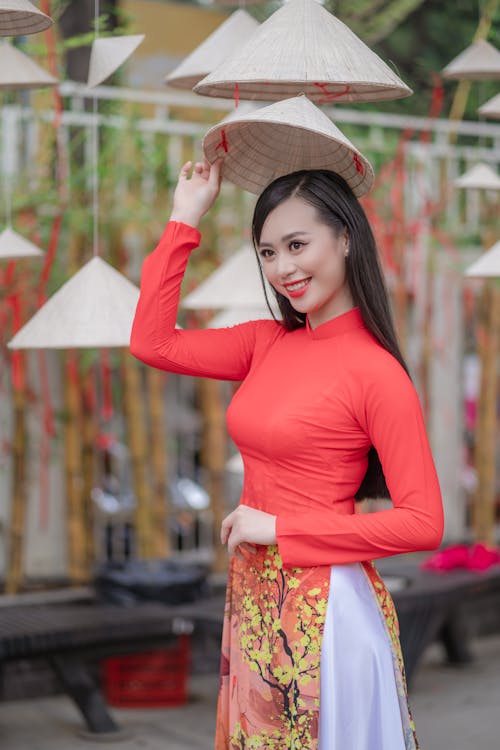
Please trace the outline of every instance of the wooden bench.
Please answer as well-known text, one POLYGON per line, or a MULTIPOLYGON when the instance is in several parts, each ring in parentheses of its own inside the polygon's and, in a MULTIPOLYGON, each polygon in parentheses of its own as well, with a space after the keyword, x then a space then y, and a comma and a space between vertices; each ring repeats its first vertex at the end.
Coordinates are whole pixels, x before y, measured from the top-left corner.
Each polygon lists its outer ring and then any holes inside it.
POLYGON ((201 603, 171 607, 155 603, 145 603, 132 607, 121 607, 96 603, 12 606, 0 609, 0 668, 6 661, 42 659, 47 660, 59 679, 66 693, 74 702, 84 718, 89 733, 93 736, 120 732, 89 669, 89 661, 116 654, 123 654, 169 645, 179 633, 193 631, 194 636, 199 628, 221 632, 222 613, 211 613, 210 607, 203 608, 201 603))

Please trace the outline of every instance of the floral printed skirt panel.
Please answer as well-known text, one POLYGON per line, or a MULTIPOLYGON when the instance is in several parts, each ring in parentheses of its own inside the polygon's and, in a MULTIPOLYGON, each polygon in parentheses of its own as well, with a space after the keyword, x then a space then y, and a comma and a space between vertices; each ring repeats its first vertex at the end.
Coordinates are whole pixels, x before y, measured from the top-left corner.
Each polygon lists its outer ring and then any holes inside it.
POLYGON ((273 545, 231 560, 227 591, 222 644, 220 682, 214 750, 419 750, 408 704, 396 614, 392 600, 373 565, 368 563, 343 566, 284 569, 277 546, 273 545), (348 705, 349 694, 356 703, 348 705))

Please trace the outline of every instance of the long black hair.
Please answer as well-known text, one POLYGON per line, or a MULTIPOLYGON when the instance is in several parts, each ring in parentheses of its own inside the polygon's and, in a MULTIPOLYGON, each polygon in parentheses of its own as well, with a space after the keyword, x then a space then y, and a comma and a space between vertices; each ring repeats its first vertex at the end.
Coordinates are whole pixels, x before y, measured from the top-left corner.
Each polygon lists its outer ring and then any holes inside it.
MULTIPOLYGON (((276 207, 289 198, 298 197, 314 207, 321 222, 332 228, 337 237, 345 232, 349 241, 349 253, 346 259, 346 279, 355 305, 359 308, 364 324, 375 338, 401 365, 409 373, 398 343, 387 290, 373 233, 363 208, 345 180, 336 173, 326 170, 301 170, 276 179, 261 194, 256 204, 252 224, 252 235, 255 248, 259 244, 263 226, 268 216, 276 207)), ((377 453, 372 445, 368 455, 368 467, 355 499, 379 497, 388 497, 389 493, 377 453)), ((273 289, 282 317, 284 325, 289 331, 304 326, 306 321, 306 314, 295 311, 287 298, 273 289)), ((259 269, 262 277, 260 262, 259 269)))

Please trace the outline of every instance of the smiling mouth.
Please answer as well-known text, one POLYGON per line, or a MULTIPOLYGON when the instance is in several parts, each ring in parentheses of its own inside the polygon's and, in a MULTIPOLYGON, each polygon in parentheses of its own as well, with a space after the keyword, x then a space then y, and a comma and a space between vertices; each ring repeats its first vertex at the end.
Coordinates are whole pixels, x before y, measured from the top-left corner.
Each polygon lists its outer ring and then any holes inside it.
POLYGON ((299 291, 305 288, 309 283, 312 277, 308 277, 308 278, 295 282, 288 284, 283 285, 288 292, 294 292, 299 291))

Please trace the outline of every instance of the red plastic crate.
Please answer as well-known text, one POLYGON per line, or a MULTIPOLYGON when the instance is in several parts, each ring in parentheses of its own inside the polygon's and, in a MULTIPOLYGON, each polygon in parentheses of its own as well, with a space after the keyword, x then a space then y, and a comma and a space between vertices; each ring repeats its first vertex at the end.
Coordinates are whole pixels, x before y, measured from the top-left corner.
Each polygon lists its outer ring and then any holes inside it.
POLYGON ((190 664, 191 644, 189 635, 180 635, 171 648, 108 658, 103 661, 103 687, 106 700, 109 704, 118 707, 139 707, 148 708, 181 705, 187 702, 188 694, 187 690, 190 664))

